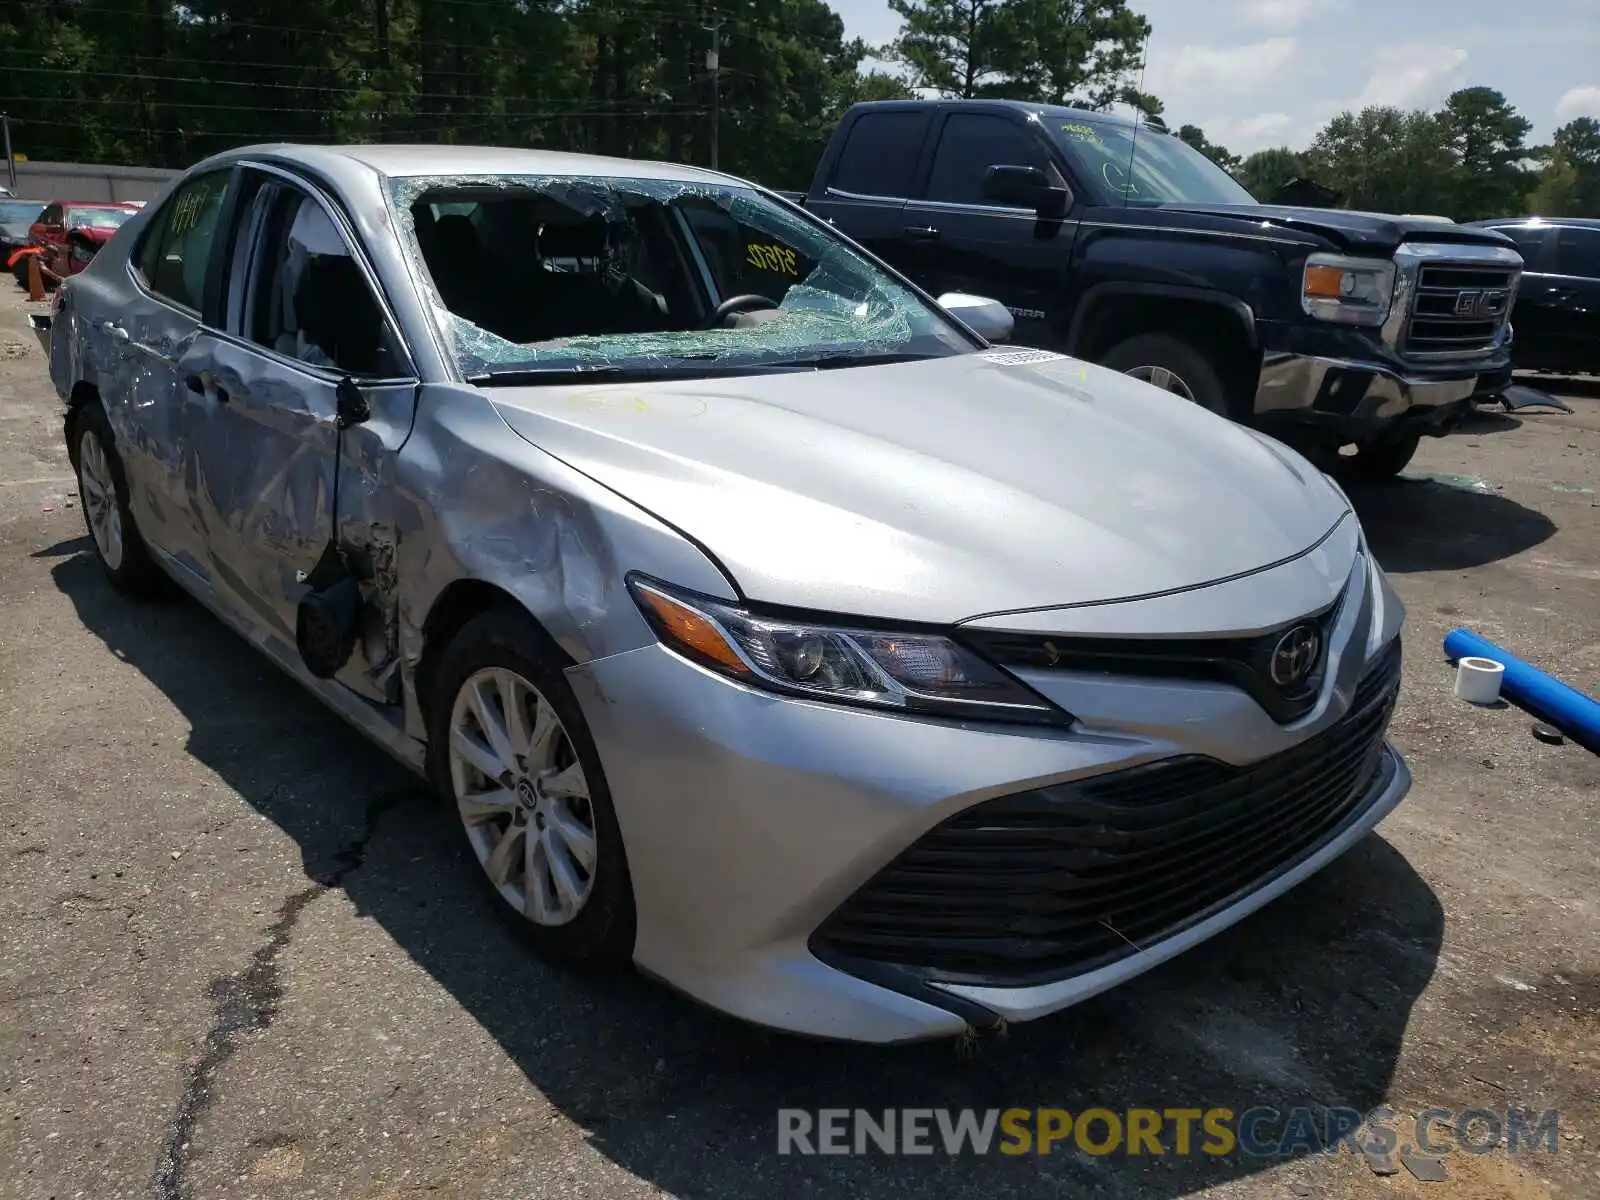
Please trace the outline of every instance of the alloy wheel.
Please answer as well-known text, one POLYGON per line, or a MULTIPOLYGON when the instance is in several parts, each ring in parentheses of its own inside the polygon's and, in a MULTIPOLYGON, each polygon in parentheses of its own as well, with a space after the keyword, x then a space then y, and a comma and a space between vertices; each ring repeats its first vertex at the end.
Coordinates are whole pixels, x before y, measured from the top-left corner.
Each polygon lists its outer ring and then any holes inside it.
POLYGON ((1156 387, 1177 395, 1191 402, 1196 401, 1193 392, 1183 379, 1168 368, 1156 366, 1140 366, 1125 370, 1125 374, 1151 384, 1156 387))
POLYGON ((552 705, 533 684, 513 670, 495 667, 476 671, 461 684, 452 707, 448 752, 453 795, 470 842, 483 869, 506 902, 533 923, 548 926, 566 925, 580 913, 593 891, 599 844, 587 780, 569 734, 552 705))
POLYGON ((113 572, 121 568, 124 552, 124 542, 121 515, 108 456, 96 431, 90 429, 84 431, 80 440, 78 459, 79 489, 89 528, 102 560, 113 572))

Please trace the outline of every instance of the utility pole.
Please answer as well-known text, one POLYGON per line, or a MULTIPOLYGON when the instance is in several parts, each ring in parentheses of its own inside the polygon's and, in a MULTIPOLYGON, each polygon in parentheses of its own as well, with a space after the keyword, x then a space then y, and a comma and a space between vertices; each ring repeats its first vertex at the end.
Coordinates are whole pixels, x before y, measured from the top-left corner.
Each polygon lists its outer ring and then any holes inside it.
POLYGON ((711 34, 711 44, 706 55, 706 66, 710 75, 712 91, 710 140, 710 166, 714 171, 719 168, 720 91, 720 56, 722 17, 713 8, 711 24, 701 27, 711 34))
POLYGON ((15 160, 12 147, 10 118, 8 114, 0 114, 0 126, 3 126, 3 135, 7 174, 7 187, 14 194, 17 187, 15 160))

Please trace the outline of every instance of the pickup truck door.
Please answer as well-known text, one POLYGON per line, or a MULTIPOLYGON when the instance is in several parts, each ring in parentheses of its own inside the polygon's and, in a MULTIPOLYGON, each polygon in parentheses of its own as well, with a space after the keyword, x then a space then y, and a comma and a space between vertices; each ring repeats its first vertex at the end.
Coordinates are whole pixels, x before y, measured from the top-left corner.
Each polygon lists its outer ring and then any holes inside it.
POLYGON ((931 105, 919 105, 913 108, 865 111, 838 132, 843 142, 819 168, 819 177, 805 207, 893 266, 908 273, 916 248, 904 237, 904 209, 912 190, 933 114, 931 105))
POLYGON ((347 224, 333 202, 289 178, 247 167, 241 189, 242 214, 229 265, 225 328, 203 331, 178 365, 187 400, 185 427, 197 464, 189 477, 190 507, 205 531, 208 573, 219 597, 262 637, 274 637, 294 647, 297 606, 330 537, 337 438, 337 387, 346 376, 359 383, 371 417, 344 432, 338 495, 340 544, 353 559, 369 603, 359 648, 336 679, 355 692, 378 702, 399 702, 393 622, 382 615, 393 605, 394 460, 412 428, 417 388, 414 370, 347 224))
POLYGON ((983 176, 990 165, 1033 166, 1065 184, 1043 138, 1023 122, 998 113, 956 111, 945 115, 920 196, 907 204, 904 215, 906 237, 912 244, 912 277, 934 295, 954 291, 990 297, 1007 306, 1015 321, 1014 343, 1046 347, 1063 337, 1066 326, 1066 288, 1077 224, 1075 220, 1041 220, 1033 210, 1003 205, 983 195, 983 176))

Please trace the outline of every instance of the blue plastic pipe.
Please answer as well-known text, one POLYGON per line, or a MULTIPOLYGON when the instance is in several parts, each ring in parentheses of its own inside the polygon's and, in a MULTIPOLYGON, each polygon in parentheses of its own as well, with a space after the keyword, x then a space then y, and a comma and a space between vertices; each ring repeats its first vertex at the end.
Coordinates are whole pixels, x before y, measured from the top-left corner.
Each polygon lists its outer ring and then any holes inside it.
POLYGON ((1502 694, 1512 703, 1559 730, 1571 740, 1596 754, 1600 754, 1600 702, 1566 685, 1465 628, 1457 628, 1447 634, 1443 642, 1444 653, 1453 663, 1463 657, 1484 657, 1504 664, 1502 694))

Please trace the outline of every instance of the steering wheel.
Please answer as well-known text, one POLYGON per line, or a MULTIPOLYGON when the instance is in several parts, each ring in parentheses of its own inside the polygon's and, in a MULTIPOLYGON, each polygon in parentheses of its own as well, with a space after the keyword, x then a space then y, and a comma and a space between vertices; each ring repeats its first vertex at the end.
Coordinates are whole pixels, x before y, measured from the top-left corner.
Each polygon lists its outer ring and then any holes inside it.
POLYGON ((736 313, 746 311, 775 309, 779 307, 778 303, 764 296, 757 294, 743 294, 727 298, 718 305, 707 321, 706 328, 714 328, 719 326, 730 316, 736 313))

